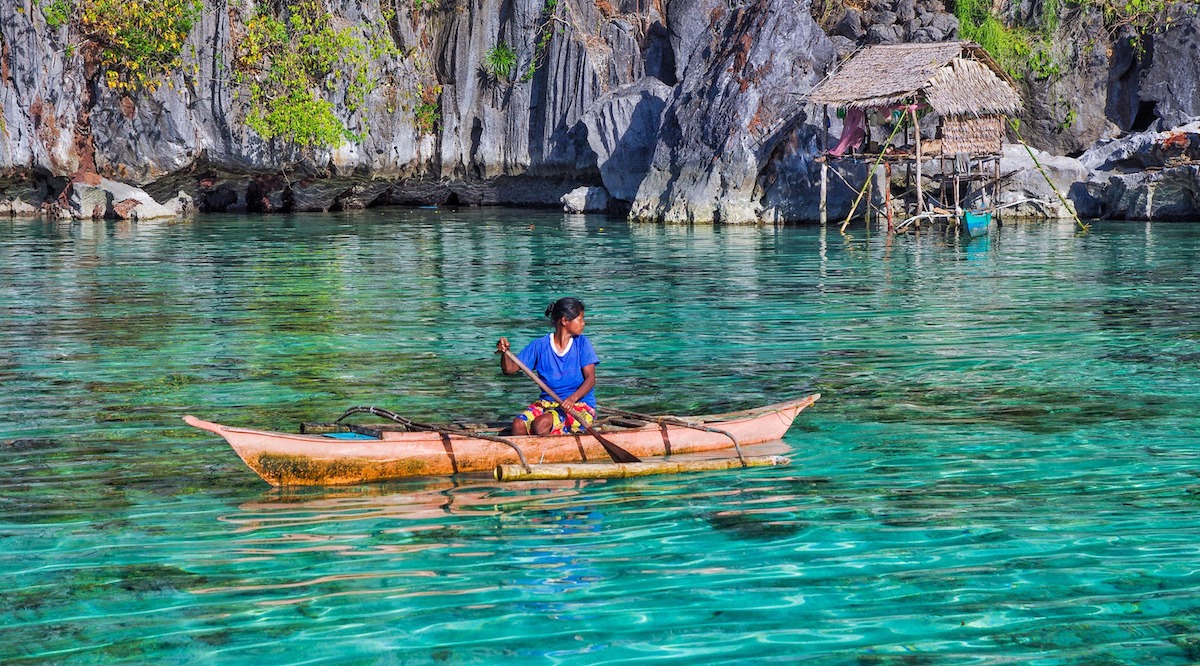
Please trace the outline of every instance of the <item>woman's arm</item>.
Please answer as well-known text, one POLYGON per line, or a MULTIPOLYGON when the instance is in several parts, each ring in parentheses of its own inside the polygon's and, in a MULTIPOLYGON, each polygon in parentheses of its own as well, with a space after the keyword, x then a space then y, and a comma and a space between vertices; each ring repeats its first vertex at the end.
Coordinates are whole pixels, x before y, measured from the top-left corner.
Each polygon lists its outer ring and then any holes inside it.
POLYGON ((500 366, 503 373, 507 375, 515 374, 520 371, 518 366, 510 360, 508 356, 503 352, 510 351, 510 346, 509 342, 506 338, 502 337, 498 341, 496 347, 497 354, 500 354, 500 366))
POLYGON ((584 378, 582 383, 578 389, 563 401, 562 406, 569 409, 574 407, 575 403, 589 392, 595 385, 595 364, 590 364, 581 369, 584 378))

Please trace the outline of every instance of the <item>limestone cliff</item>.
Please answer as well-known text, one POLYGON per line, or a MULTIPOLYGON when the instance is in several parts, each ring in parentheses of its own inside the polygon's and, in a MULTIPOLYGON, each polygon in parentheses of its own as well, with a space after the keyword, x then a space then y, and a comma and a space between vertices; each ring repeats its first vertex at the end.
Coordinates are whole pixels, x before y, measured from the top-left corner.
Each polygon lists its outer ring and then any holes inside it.
POLYGON ((707 10, 711 20, 702 33, 706 39, 691 53, 681 81, 666 107, 651 170, 639 187, 631 214, 636 219, 673 222, 742 223, 758 221, 764 212, 756 181, 778 142, 807 118, 798 97, 815 83, 834 56, 833 46, 808 13, 806 4, 798 1, 756 0, 731 10, 725 3, 715 3, 707 10))
POLYGON ((208 0, 183 49, 183 64, 155 90, 114 90, 106 85, 89 41, 72 21, 51 28, 37 1, 0 2, 0 176, 6 198, 37 204, 38 195, 53 199, 70 180, 89 173, 137 184, 158 195, 190 194, 201 210, 316 210, 387 202, 459 200, 464 203, 548 203, 577 180, 598 180, 598 165, 579 123, 585 111, 603 94, 641 79, 669 50, 658 9, 648 6, 613 7, 607 1, 451 0, 382 6, 374 2, 334 2, 324 5, 334 24, 368 45, 386 40, 392 47, 373 53, 364 73, 373 84, 364 105, 350 109, 347 88, 332 77, 314 92, 328 101, 348 130, 362 138, 332 146, 302 146, 279 137, 267 139, 246 124, 255 100, 236 70, 249 22, 261 12, 278 12, 277 6, 208 0), (488 51, 505 47, 516 57, 511 71, 500 77, 484 69, 488 51))
MULTIPOLYGON (((157 87, 113 87, 98 37, 80 22, 80 9, 102 0, 19 0, 0 4, 0 214, 110 215, 139 210, 141 198, 99 184, 110 180, 139 186, 173 210, 232 211, 326 210, 384 204, 554 205, 578 185, 601 186, 636 219, 681 222, 801 221, 816 218, 812 162, 820 129, 798 99, 835 61, 861 44, 891 41, 935 41, 959 37, 953 4, 938 0, 875 0, 866 3, 796 0, 415 0, 392 3, 307 0, 258 4, 250 0, 205 0, 173 66, 157 87), (277 127, 274 136, 262 130, 265 108, 278 100, 261 91, 267 55, 257 49, 282 28, 301 4, 319 11, 334 58, 305 41, 299 62, 323 64, 309 72, 312 109, 327 107, 347 140, 305 142, 277 127), (109 198, 102 202, 91 189, 100 186, 109 198)), ((1127 35, 1102 25, 1102 15, 1075 9, 1046 31, 1054 63, 1022 79, 1027 109, 1021 125, 1030 144, 1056 154, 1077 154, 1127 132, 1167 130, 1200 114, 1195 17, 1187 14, 1131 46, 1127 35)), ((1034 0, 992 4, 1009 23, 1035 25, 1044 8, 1034 0)), ((1092 207, 1109 215, 1140 214, 1106 198, 1103 174, 1084 189, 1092 207)), ((301 124, 314 120, 302 113, 283 120, 301 124)))

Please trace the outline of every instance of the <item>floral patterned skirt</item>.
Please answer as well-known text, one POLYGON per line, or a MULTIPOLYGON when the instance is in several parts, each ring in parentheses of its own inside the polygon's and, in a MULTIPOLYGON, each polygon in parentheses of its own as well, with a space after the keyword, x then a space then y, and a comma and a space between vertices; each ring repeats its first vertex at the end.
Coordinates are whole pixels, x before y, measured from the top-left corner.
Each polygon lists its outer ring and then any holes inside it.
MULTIPOLYGON (((573 417, 560 407, 558 402, 540 399, 531 404, 516 417, 526 422, 527 426, 535 419, 543 414, 548 412, 553 414, 553 427, 549 434, 572 434, 584 431, 584 425, 577 422, 573 417)), ((574 410, 586 421, 587 425, 591 425, 595 417, 595 409, 589 405, 579 402, 574 405, 574 410)))

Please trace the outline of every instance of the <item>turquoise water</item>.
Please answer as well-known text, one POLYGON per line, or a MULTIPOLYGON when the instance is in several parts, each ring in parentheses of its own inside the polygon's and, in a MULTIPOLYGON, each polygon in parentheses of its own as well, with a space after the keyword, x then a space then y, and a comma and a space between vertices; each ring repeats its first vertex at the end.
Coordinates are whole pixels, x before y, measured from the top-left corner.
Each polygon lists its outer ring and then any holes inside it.
POLYGON ((1098 223, 1083 237, 1061 224, 1010 225, 970 244, 933 235, 892 240, 806 228, 694 229, 629 226, 619 220, 529 212, 394 210, 292 217, 212 217, 172 224, 0 222, 0 662, 85 664, 712 663, 807 660, 817 664, 1185 664, 1200 661, 1200 288, 1198 225, 1098 223), (269 489, 218 439, 180 423, 185 412, 231 424, 292 429, 298 420, 330 419, 352 404, 379 404, 421 421, 506 418, 535 392, 525 379, 500 376, 492 346, 500 335, 523 341, 546 330, 540 312, 554 295, 576 293, 588 303, 588 332, 601 354, 599 400, 639 411, 723 412, 821 391, 825 397, 788 432, 792 467, 674 477, 501 485, 481 477, 283 491, 269 489))

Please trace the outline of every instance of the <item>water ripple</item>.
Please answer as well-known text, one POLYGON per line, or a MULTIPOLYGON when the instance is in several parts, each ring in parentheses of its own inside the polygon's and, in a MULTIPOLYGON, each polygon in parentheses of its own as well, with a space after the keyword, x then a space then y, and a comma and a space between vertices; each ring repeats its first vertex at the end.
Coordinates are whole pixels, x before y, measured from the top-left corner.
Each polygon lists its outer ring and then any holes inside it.
POLYGON ((1195 225, 1098 224, 1084 237, 1067 225, 1008 225, 985 239, 845 237, 818 229, 633 227, 615 219, 484 211, 383 211, 263 219, 213 215, 188 224, 8 222, 0 228, 0 554, 2 663, 645 663, 671 660, 708 663, 1196 663, 1200 655, 1200 550, 1194 535, 1200 504, 1196 413, 1200 413, 1200 301, 1195 225), (301 420, 333 418, 350 404, 383 404, 418 420, 506 419, 530 391, 523 381, 500 377, 490 348, 495 338, 527 339, 546 331, 541 309, 565 286, 588 302, 589 334, 600 350, 601 399, 636 411, 723 412, 819 391, 826 397, 798 421, 783 444, 794 461, 788 468, 632 480, 499 484, 483 478, 424 479, 346 488, 267 490, 221 442, 179 423, 184 412, 239 424, 291 430, 301 420))

